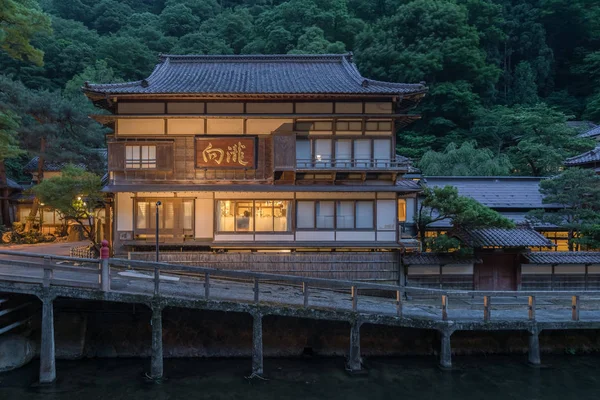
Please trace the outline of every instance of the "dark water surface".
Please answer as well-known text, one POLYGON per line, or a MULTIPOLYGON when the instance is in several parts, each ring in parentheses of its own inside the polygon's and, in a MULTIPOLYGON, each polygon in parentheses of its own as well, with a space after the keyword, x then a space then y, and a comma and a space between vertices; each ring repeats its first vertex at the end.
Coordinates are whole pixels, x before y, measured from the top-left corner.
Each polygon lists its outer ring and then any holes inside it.
POLYGON ((420 399, 453 400, 524 399, 533 400, 600 399, 600 356, 543 356, 544 367, 532 368, 523 362, 525 356, 501 357, 455 357, 455 367, 451 372, 437 369, 434 358, 381 358, 368 360, 369 370, 367 376, 348 376, 343 369, 343 358, 265 359, 268 381, 245 380, 251 361, 247 359, 189 359, 165 360, 166 380, 161 384, 148 383, 143 378, 150 360, 132 359, 99 359, 75 361, 61 361, 57 363, 58 382, 51 386, 36 386, 38 364, 35 362, 17 371, 0 374, 0 400, 24 399, 67 400, 126 399, 130 400, 205 399, 279 399, 341 399, 345 400, 362 399, 420 399))

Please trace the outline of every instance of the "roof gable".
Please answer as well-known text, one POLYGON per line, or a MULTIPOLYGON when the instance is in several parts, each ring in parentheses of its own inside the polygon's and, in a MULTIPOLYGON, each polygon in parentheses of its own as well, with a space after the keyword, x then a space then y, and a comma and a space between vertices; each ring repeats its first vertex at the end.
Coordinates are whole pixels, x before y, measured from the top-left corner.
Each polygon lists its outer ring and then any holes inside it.
POLYGON ((359 72, 352 60, 352 53, 344 54, 309 55, 160 55, 159 62, 149 77, 139 81, 111 84, 94 84, 86 83, 82 90, 87 93, 116 94, 311 94, 368 94, 395 95, 424 92, 428 89, 422 84, 389 83, 365 78, 359 72))

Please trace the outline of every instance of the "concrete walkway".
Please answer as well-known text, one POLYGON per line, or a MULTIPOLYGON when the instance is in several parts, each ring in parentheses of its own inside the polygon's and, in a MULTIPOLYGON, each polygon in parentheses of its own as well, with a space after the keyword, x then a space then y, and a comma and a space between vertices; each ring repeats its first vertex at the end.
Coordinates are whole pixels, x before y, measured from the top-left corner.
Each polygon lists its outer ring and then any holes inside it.
MULTIPOLYGON (((160 284, 160 294, 166 297, 194 300, 204 299, 204 278, 185 275, 164 274, 160 284)), ((152 295, 154 288, 151 272, 137 271, 112 268, 111 275, 111 291, 123 293, 152 295)), ((210 293, 210 300, 254 303, 253 282, 248 282, 224 280, 211 276, 210 293)), ((298 307, 303 307, 303 295, 300 287, 260 282, 259 297, 261 304, 298 307)), ((314 309, 344 311, 352 312, 352 300, 349 292, 313 288, 309 288, 309 307, 314 309)), ((448 321, 467 322, 483 321, 483 301, 470 298, 449 298, 448 321)), ((503 301, 499 297, 496 306, 492 298, 491 320, 507 321, 528 321, 527 298, 511 297, 503 301)), ((441 302, 435 299, 415 299, 404 301, 403 312, 404 317, 432 321, 442 321, 441 302)), ((536 307, 536 321, 541 322, 562 322, 571 320, 571 308, 569 298, 547 299, 536 307)), ((357 312, 391 317, 396 315, 395 299, 363 295, 359 295, 357 312)), ((44 273, 40 268, 11 265, 9 260, 2 260, 0 267, 0 280, 5 280, 7 276, 31 278, 42 279, 44 273)), ((87 272, 55 271, 54 278, 66 286, 91 285, 97 284, 98 276, 87 272)), ((580 321, 600 321, 600 301, 583 297, 581 301, 580 321)))
MULTIPOLYGON (((87 245, 91 242, 87 241, 70 242, 62 241, 57 241, 57 242, 29 244, 6 244, 0 245, 0 250, 5 250, 26 252, 46 255, 69 256, 70 254, 70 249, 74 247, 78 247, 87 245)), ((0 255, 0 257, 8 258, 10 257, 0 255)))

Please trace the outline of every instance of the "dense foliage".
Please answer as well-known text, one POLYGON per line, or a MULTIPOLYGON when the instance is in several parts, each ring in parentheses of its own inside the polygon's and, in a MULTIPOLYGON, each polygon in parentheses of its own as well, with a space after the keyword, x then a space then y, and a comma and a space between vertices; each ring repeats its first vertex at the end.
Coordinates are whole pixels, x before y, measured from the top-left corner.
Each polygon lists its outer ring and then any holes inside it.
MULTIPOLYGON (((383 80, 417 82, 425 81, 431 90, 417 111, 424 117, 399 135, 398 152, 417 159, 428 151, 443 151, 451 142, 459 150, 464 141, 475 141, 478 149, 492 152, 480 154, 499 161, 503 172, 509 158, 512 174, 543 175, 557 172, 563 158, 577 153, 591 144, 573 140, 577 132, 562 123, 568 119, 600 120, 600 3, 583 0, 122 0, 39 0, 0 0, 0 69, 3 81, 14 80, 25 86, 23 96, 40 97, 58 118, 51 118, 54 126, 58 120, 78 121, 71 133, 87 132, 81 146, 95 147, 100 139, 88 138, 103 132, 82 122, 90 108, 77 88, 86 80, 99 82, 140 79, 147 76, 155 64, 158 53, 238 54, 243 53, 333 53, 352 51, 364 76, 383 80)), ((15 132, 33 129, 26 110, 10 106, 13 120, 26 128, 10 127, 15 132)), ((77 153, 70 150, 56 155, 73 162, 77 153)), ((36 153, 32 145, 23 145, 31 153, 36 153)))

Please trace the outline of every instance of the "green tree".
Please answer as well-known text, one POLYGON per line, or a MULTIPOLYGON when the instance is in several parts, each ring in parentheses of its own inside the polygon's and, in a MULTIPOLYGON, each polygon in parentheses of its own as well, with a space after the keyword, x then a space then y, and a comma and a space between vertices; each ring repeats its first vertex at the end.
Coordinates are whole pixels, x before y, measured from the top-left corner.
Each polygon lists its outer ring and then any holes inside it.
POLYGON ((61 171, 61 175, 46 179, 31 189, 39 200, 59 212, 63 219, 68 223, 75 223, 79 225, 96 250, 99 251, 99 240, 96 236, 96 227, 98 220, 98 212, 102 207, 104 196, 102 190, 101 177, 71 165, 66 167, 61 171))
POLYGON ((10 111, 0 111, 0 185, 2 188, 2 200, 0 203, 0 210, 2 214, 2 222, 4 226, 11 226, 9 204, 9 193, 7 185, 6 160, 20 156, 25 152, 19 148, 16 136, 19 125, 19 120, 17 115, 10 111))
POLYGON ((503 106, 497 106, 490 109, 480 109, 476 114, 476 118, 473 128, 468 134, 481 145, 489 148, 497 154, 508 154, 512 165, 515 169, 516 173, 521 175, 544 176, 551 175, 559 172, 565 159, 569 157, 590 149, 594 146, 593 141, 577 137, 577 131, 566 124, 567 116, 541 103, 531 107, 517 106, 511 108, 503 106))
POLYGON ((600 223, 600 177, 591 169, 569 168, 559 175, 553 177, 540 182, 540 193, 544 196, 543 204, 556 205, 560 207, 546 210, 535 210, 528 215, 533 222, 551 224, 568 231, 569 251, 573 251, 575 240, 580 234, 589 227, 600 223))
POLYGON ((511 165, 507 156, 503 154, 497 156, 489 149, 476 148, 476 143, 473 141, 465 141, 460 147, 454 143, 449 144, 443 152, 427 151, 416 165, 425 176, 502 176, 509 175, 511 171, 511 165))
POLYGON ((456 228, 469 229, 473 229, 489 227, 508 228, 514 227, 514 223, 495 211, 483 205, 470 197, 460 196, 457 189, 451 186, 446 186, 442 188, 425 188, 422 194, 424 197, 420 204, 415 220, 419 239, 424 249, 428 247, 425 234, 428 226, 433 223, 438 221, 447 220, 456 228))
POLYGON ((160 15, 160 20, 162 31, 167 35, 179 37, 192 32, 198 28, 200 24, 200 18, 193 14, 192 10, 183 4, 179 4, 171 6, 165 8, 160 15))
POLYGON ((37 1, 33 0, 2 0, 0 3, 0 49, 8 54, 12 58, 20 60, 26 60, 39 66, 43 65, 43 51, 34 47, 31 43, 34 36, 39 33, 44 32, 48 33, 51 31, 50 24, 50 18, 44 12, 40 10, 37 1))
POLYGON ((66 96, 72 97, 76 97, 79 95, 83 95, 81 89, 86 81, 94 83, 117 83, 123 81, 115 75, 114 70, 107 65, 106 61, 102 60, 98 60, 95 64, 87 66, 82 73, 75 75, 71 80, 66 83, 64 92, 66 96))

